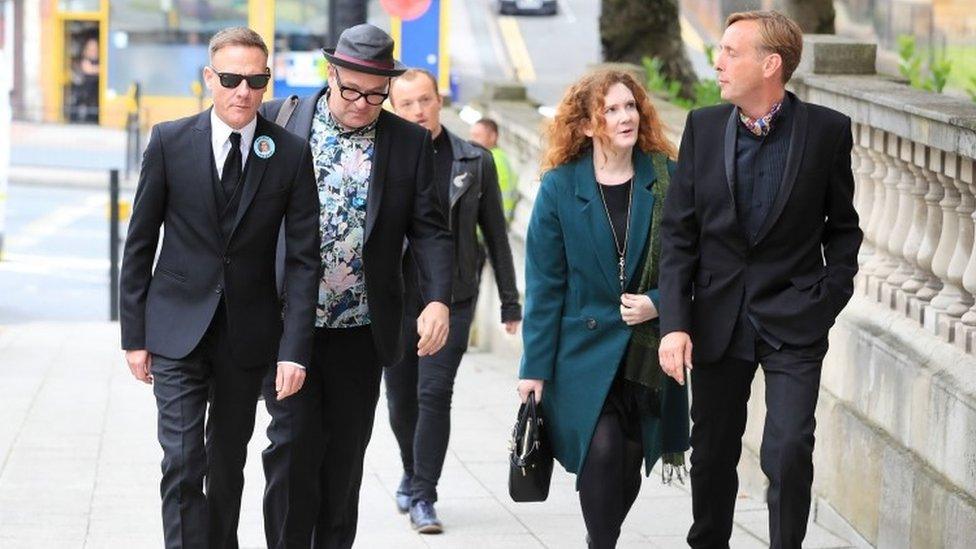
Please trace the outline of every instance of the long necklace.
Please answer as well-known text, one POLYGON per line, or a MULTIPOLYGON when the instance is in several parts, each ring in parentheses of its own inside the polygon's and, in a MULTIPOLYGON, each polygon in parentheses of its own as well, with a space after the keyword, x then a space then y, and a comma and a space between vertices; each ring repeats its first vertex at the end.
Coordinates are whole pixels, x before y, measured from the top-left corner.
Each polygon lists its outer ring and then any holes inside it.
POLYGON ((632 193, 633 183, 631 179, 628 189, 628 201, 626 221, 623 243, 621 244, 614 228, 602 185, 597 183, 604 207, 611 233, 613 237, 616 250, 618 257, 618 273, 621 292, 623 292, 625 284, 625 259, 629 236, 631 208, 632 202, 632 193))

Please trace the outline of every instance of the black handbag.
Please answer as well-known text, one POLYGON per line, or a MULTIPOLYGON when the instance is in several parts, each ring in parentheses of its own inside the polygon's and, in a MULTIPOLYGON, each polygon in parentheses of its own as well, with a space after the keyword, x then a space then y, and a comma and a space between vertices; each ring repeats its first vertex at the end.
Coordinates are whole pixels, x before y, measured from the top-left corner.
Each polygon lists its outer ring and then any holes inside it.
POLYGON ((534 394, 530 393, 526 402, 520 405, 517 420, 513 429, 510 446, 509 495, 516 502, 544 502, 548 496, 553 466, 553 455, 545 431, 542 417, 538 412, 534 394))

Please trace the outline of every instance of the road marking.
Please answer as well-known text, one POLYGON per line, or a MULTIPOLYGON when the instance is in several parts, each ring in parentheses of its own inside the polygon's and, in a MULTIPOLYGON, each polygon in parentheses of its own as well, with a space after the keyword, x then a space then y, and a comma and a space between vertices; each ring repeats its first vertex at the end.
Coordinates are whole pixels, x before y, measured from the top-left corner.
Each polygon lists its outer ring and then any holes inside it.
POLYGON ((108 197, 102 194, 88 196, 79 203, 62 206, 48 214, 35 219, 10 236, 9 245, 11 250, 16 249, 28 249, 38 244, 42 239, 55 236, 77 221, 94 214, 105 208, 109 201, 108 197))
POLYGON ((510 16, 503 16, 498 18, 498 25, 503 37, 506 48, 515 70, 515 75, 518 80, 523 83, 528 83, 536 81, 536 74, 525 43, 515 18, 510 16))
POLYGON ((577 18, 574 11, 571 8, 571 2, 565 1, 560 3, 559 7, 560 13, 564 16, 568 23, 573 24, 577 23, 577 18))
POLYGON ((108 271, 111 262, 107 259, 66 256, 40 255, 13 253, 7 253, 4 257, 4 262, 0 265, 0 269, 16 272, 46 272, 52 270, 97 271, 108 271))
POLYGON ((702 37, 690 22, 685 16, 679 16, 679 22, 681 37, 686 46, 700 52, 705 53, 705 43, 702 37))
POLYGON ((494 54, 499 66, 503 70, 505 80, 509 80, 513 78, 513 70, 509 59, 504 47, 497 24, 497 19, 494 13, 489 6, 489 2, 478 2, 484 12, 484 19, 494 54))

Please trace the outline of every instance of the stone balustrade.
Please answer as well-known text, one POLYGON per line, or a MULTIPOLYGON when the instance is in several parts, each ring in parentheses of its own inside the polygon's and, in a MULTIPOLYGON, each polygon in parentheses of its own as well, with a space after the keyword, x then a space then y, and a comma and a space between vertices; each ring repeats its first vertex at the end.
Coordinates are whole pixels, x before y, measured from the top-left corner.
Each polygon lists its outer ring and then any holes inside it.
POLYGON ((798 76, 794 85, 801 98, 839 110, 852 117, 855 147, 851 158, 856 180, 855 202, 866 238, 859 257, 858 292, 912 319, 929 332, 967 352, 976 352, 976 249, 973 238, 976 221, 976 180, 973 173, 976 154, 976 106, 966 100, 918 91, 894 81, 873 76, 827 76, 808 74, 798 76))

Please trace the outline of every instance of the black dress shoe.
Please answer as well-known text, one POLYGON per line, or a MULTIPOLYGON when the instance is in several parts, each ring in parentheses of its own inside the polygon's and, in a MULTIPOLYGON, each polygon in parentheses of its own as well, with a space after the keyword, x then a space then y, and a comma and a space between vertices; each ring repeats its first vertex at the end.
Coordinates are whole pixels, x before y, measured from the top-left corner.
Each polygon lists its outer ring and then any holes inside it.
POLYGON ((410 509, 411 495, 411 485, 412 477, 405 472, 403 475, 395 496, 397 509, 399 513, 404 514, 408 513, 410 509))
POLYGON ((413 504, 410 508, 410 518, 413 529, 422 534, 440 534, 443 530, 442 524, 438 519, 432 502, 421 500, 413 504))

